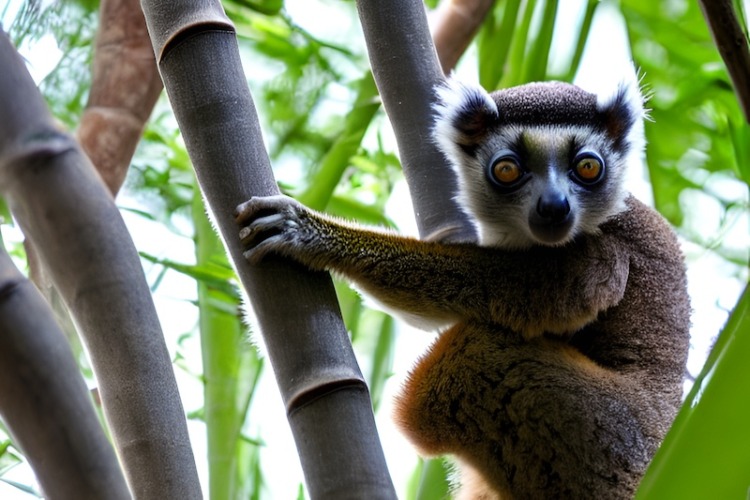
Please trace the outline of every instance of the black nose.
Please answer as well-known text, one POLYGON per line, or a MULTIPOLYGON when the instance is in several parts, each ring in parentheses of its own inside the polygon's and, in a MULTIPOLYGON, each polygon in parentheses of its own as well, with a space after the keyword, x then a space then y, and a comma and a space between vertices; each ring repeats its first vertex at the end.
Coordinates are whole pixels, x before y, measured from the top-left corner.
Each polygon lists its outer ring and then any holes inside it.
POLYGON ((563 222, 570 212, 570 206, 565 195, 559 191, 555 190, 546 190, 540 197, 537 204, 537 211, 538 215, 552 223, 556 223, 563 222))

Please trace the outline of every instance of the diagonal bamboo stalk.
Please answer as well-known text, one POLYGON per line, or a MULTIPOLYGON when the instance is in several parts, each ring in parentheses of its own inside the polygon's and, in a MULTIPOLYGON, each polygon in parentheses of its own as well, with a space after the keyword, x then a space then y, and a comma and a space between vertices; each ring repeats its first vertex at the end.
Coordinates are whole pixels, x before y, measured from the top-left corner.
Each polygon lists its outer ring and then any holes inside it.
POLYGON ((200 489, 185 419, 169 355, 138 255, 119 212, 101 179, 73 139, 57 129, 42 98, 18 55, 5 35, 0 37, 0 116, 5 117, 0 123, 0 191, 26 235, 31 241, 74 317, 88 348, 99 386, 105 414, 132 492, 137 498, 184 499, 200 497, 200 489))
POLYGON ((55 322, 52 312, 34 285, 16 269, 0 241, 0 415, 32 466, 44 492, 49 498, 62 499, 98 498, 129 499, 130 495, 115 454, 101 427, 86 387, 65 337, 55 322))

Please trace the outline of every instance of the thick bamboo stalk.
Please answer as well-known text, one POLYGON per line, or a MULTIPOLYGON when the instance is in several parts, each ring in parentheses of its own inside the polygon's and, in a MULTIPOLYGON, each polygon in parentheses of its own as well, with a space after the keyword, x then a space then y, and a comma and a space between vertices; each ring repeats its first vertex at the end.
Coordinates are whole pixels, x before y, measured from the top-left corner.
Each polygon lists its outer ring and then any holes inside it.
POLYGON ((120 214, 103 182, 73 139, 56 128, 43 100, 20 58, 5 35, 0 37, 0 124, 0 191, 27 237, 31 240, 72 314, 87 346, 98 382, 105 414, 132 492, 138 498, 180 499, 199 498, 201 494, 184 414, 170 358, 137 252, 120 214))
POLYGON ((233 213, 236 206, 252 196, 278 193, 263 143, 257 115, 242 69, 234 28, 225 16, 219 2, 162 1, 142 0, 161 74, 202 190, 242 282, 251 299, 286 408, 312 498, 395 498, 394 492, 377 435, 368 392, 343 324, 331 281, 327 274, 311 273, 287 262, 275 261, 253 268, 244 260, 233 213))

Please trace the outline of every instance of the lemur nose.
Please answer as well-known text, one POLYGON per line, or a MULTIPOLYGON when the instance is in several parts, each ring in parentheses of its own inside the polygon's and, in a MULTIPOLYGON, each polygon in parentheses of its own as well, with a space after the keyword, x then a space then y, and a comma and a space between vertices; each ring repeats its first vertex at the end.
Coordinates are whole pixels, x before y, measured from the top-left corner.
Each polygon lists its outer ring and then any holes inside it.
POLYGON ((558 223, 564 221, 570 212, 570 206, 566 196, 558 190, 547 190, 540 197, 537 204, 537 213, 543 218, 553 223, 558 223))

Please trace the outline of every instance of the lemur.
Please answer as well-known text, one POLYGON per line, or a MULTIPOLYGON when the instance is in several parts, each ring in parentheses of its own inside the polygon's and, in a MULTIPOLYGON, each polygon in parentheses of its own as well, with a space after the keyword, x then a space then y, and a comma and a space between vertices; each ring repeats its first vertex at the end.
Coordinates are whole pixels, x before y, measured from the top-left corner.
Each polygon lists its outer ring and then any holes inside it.
POLYGON ((415 365, 397 399, 396 421, 408 438, 425 455, 453 454, 459 467, 459 498, 572 499, 630 498, 678 410, 689 340, 689 303, 683 259, 676 236, 662 217, 627 193, 623 179, 628 164, 639 160, 643 149, 643 100, 635 78, 619 86, 611 95, 602 97, 561 82, 533 83, 489 93, 451 79, 438 89, 433 138, 456 172, 458 202, 476 226, 479 243, 446 243, 419 240, 348 223, 309 209, 285 196, 254 198, 239 206, 237 218, 247 260, 258 265, 271 254, 293 259, 314 270, 328 270, 348 280, 390 310, 423 327, 440 329, 440 336, 415 365))

